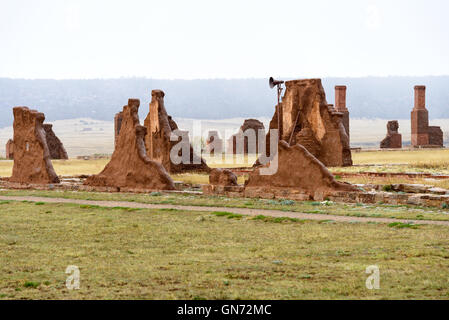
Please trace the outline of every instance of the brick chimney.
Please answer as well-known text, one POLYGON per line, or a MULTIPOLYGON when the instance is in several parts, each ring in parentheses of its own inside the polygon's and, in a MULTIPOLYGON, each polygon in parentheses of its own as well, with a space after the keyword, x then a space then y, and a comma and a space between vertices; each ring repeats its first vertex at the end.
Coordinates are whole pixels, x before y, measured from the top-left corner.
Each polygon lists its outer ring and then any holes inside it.
POLYGON ((346 106, 346 93, 347 87, 342 85, 337 85, 339 86, 335 86, 335 111, 339 112, 343 114, 342 121, 349 140, 350 137, 350 133, 349 116, 349 112, 346 106))
POLYGON ((414 87, 414 107, 411 113, 411 140, 412 146, 416 147, 430 144, 429 143, 429 136, 428 132, 429 128, 428 116, 428 112, 425 106, 425 93, 426 87, 421 85, 414 87))
POLYGON ((426 87, 422 85, 418 85, 420 86, 415 86, 414 89, 415 96, 414 97, 414 109, 426 109, 425 104, 425 95, 426 87))
POLYGON ((341 112, 348 111, 346 107, 346 93, 347 87, 345 86, 335 86, 335 108, 337 112, 341 112))

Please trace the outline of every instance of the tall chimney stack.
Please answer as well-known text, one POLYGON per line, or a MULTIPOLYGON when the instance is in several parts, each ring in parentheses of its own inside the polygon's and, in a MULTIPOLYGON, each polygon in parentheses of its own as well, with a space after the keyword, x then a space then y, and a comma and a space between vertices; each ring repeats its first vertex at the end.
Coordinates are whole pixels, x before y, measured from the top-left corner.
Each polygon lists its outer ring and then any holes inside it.
POLYGON ((337 85, 339 86, 335 86, 335 110, 343 114, 342 121, 349 141, 350 135, 349 114, 349 112, 346 105, 346 93, 347 87, 342 85, 337 85))
POLYGON ((336 111, 341 112, 347 111, 346 104, 346 93, 347 87, 345 86, 335 86, 335 107, 336 111))
POLYGON ((414 109, 426 109, 425 104, 425 99, 426 87, 422 85, 418 85, 420 86, 415 86, 414 89, 415 96, 414 97, 414 109))
POLYGON ((416 147, 425 145, 429 145, 429 129, 428 112, 425 105, 425 94, 426 86, 420 85, 414 87, 414 107, 411 113, 411 143, 413 147, 416 147))

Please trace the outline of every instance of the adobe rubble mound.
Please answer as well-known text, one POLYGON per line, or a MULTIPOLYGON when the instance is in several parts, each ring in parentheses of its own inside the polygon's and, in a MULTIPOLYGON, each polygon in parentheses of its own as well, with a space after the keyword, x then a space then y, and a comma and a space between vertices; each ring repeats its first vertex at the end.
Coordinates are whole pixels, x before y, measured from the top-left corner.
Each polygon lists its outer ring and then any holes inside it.
POLYGON ((50 158, 50 152, 47 144, 45 131, 43 125, 45 118, 44 114, 35 110, 31 110, 26 107, 13 107, 14 121, 13 125, 14 135, 13 139, 14 143, 14 162, 12 175, 9 179, 10 182, 24 184, 44 184, 59 183, 60 181, 52 165, 50 158))
POLYGON ((100 174, 90 176, 86 180, 84 185, 106 187, 115 187, 119 190, 175 190, 174 182, 160 163, 152 160, 147 156, 146 152, 144 139, 147 132, 145 127, 140 125, 139 121, 138 112, 140 101, 136 99, 130 99, 127 105, 123 107, 122 120, 120 131, 115 148, 110 161, 100 174))
POLYGON ((54 126, 51 124, 45 124, 43 125, 46 135, 46 140, 49 150, 51 159, 68 159, 68 155, 62 143, 58 137, 55 134, 52 128, 54 126))
MULTIPOLYGON (((276 108, 274 115, 270 123, 269 129, 279 129, 279 135, 280 139, 285 141, 292 146, 298 144, 302 145, 320 161, 326 166, 352 166, 352 160, 349 140, 343 120, 343 114, 334 108, 330 108, 327 102, 324 90, 320 79, 307 79, 303 80, 294 80, 285 82, 286 90, 281 103, 276 108), (280 120, 278 126, 278 111, 280 120)), ((270 146, 270 132, 268 132, 266 138, 266 151, 268 156, 273 157, 269 154, 270 146)))
POLYGON ((339 191, 358 191, 357 187, 347 183, 338 182, 326 167, 307 150, 306 148, 299 144, 290 146, 284 141, 279 141, 278 150, 277 168, 276 169, 275 159, 263 166, 259 167, 249 174, 249 178, 245 184, 245 195, 258 194, 273 192, 273 189, 291 189, 300 194, 308 195, 311 199, 320 200, 325 199, 327 196, 339 191), (264 173, 260 170, 268 170, 271 166, 274 170, 274 174, 264 173))
POLYGON ((162 164, 169 173, 178 173, 186 171, 202 171, 209 172, 210 170, 203 158, 194 153, 193 148, 188 139, 188 133, 185 131, 179 131, 176 123, 167 113, 164 104, 164 99, 165 93, 161 90, 152 90, 152 98, 149 108, 149 112, 144 122, 146 128, 148 133, 145 139, 148 154, 149 158, 162 164), (178 157, 183 159, 181 163, 176 163, 171 160, 170 153, 172 149, 176 144, 179 148, 178 153, 178 157), (175 132, 179 133, 178 140, 171 141, 170 136, 175 132))
POLYGON ((209 177, 209 182, 211 185, 228 186, 237 186, 237 177, 232 171, 228 169, 223 169, 215 168, 211 170, 209 177))
POLYGON ((380 148, 402 148, 402 135, 398 133, 399 124, 397 120, 392 120, 394 121, 388 121, 387 126, 387 133, 386 137, 382 140, 380 144, 380 148))

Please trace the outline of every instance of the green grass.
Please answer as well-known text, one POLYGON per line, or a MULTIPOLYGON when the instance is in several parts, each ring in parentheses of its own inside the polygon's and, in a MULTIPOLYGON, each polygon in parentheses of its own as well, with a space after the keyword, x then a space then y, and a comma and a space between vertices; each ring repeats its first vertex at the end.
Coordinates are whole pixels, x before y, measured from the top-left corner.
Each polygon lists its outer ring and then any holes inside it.
MULTIPOLYGON (((187 194, 170 194, 158 193, 157 195, 122 193, 85 192, 63 191, 38 190, 1 190, 0 195, 55 197, 69 199, 127 201, 141 203, 204 206, 213 206, 235 208, 264 209, 268 209, 316 214, 323 214, 364 217, 383 217, 401 219, 436 220, 449 221, 449 208, 434 208, 420 207, 409 205, 402 205, 374 204, 368 205, 362 204, 336 203, 328 201, 319 202, 313 201, 269 200, 265 199, 243 198, 228 198, 224 196, 191 195, 187 194)), ((90 208, 90 205, 82 205, 82 208, 90 208)))
POLYGON ((387 225, 390 227, 399 228, 399 229, 403 228, 407 228, 416 229, 420 226, 418 225, 417 225, 409 223, 393 222, 395 223, 391 223, 387 225))
POLYGON ((1 299, 359 299, 448 299, 449 259, 448 227, 422 225, 417 229, 389 227, 385 224, 320 223, 312 221, 267 221, 265 217, 242 216, 238 219, 228 219, 231 213, 222 214, 176 210, 141 210, 130 212, 126 208, 82 207, 72 204, 45 204, 37 206, 32 203, 13 202, 0 208, 0 294, 1 299), (365 289, 366 266, 379 265, 381 290, 365 289), (80 270, 80 290, 69 291, 65 286, 67 265, 77 265, 80 270))

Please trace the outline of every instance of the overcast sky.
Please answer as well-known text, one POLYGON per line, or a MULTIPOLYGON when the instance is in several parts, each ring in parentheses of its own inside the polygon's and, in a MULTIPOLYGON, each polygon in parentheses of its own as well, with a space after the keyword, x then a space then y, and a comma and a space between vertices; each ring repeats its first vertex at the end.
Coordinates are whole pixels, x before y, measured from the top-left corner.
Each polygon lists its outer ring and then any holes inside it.
POLYGON ((386 1, 362 0, 275 1, 255 0, 190 1, 106 0, 0 0, 0 77, 27 78, 105 78, 139 76, 151 78, 189 79, 202 78, 246 78, 274 76, 297 77, 420 75, 449 75, 449 0, 390 0, 386 1))

